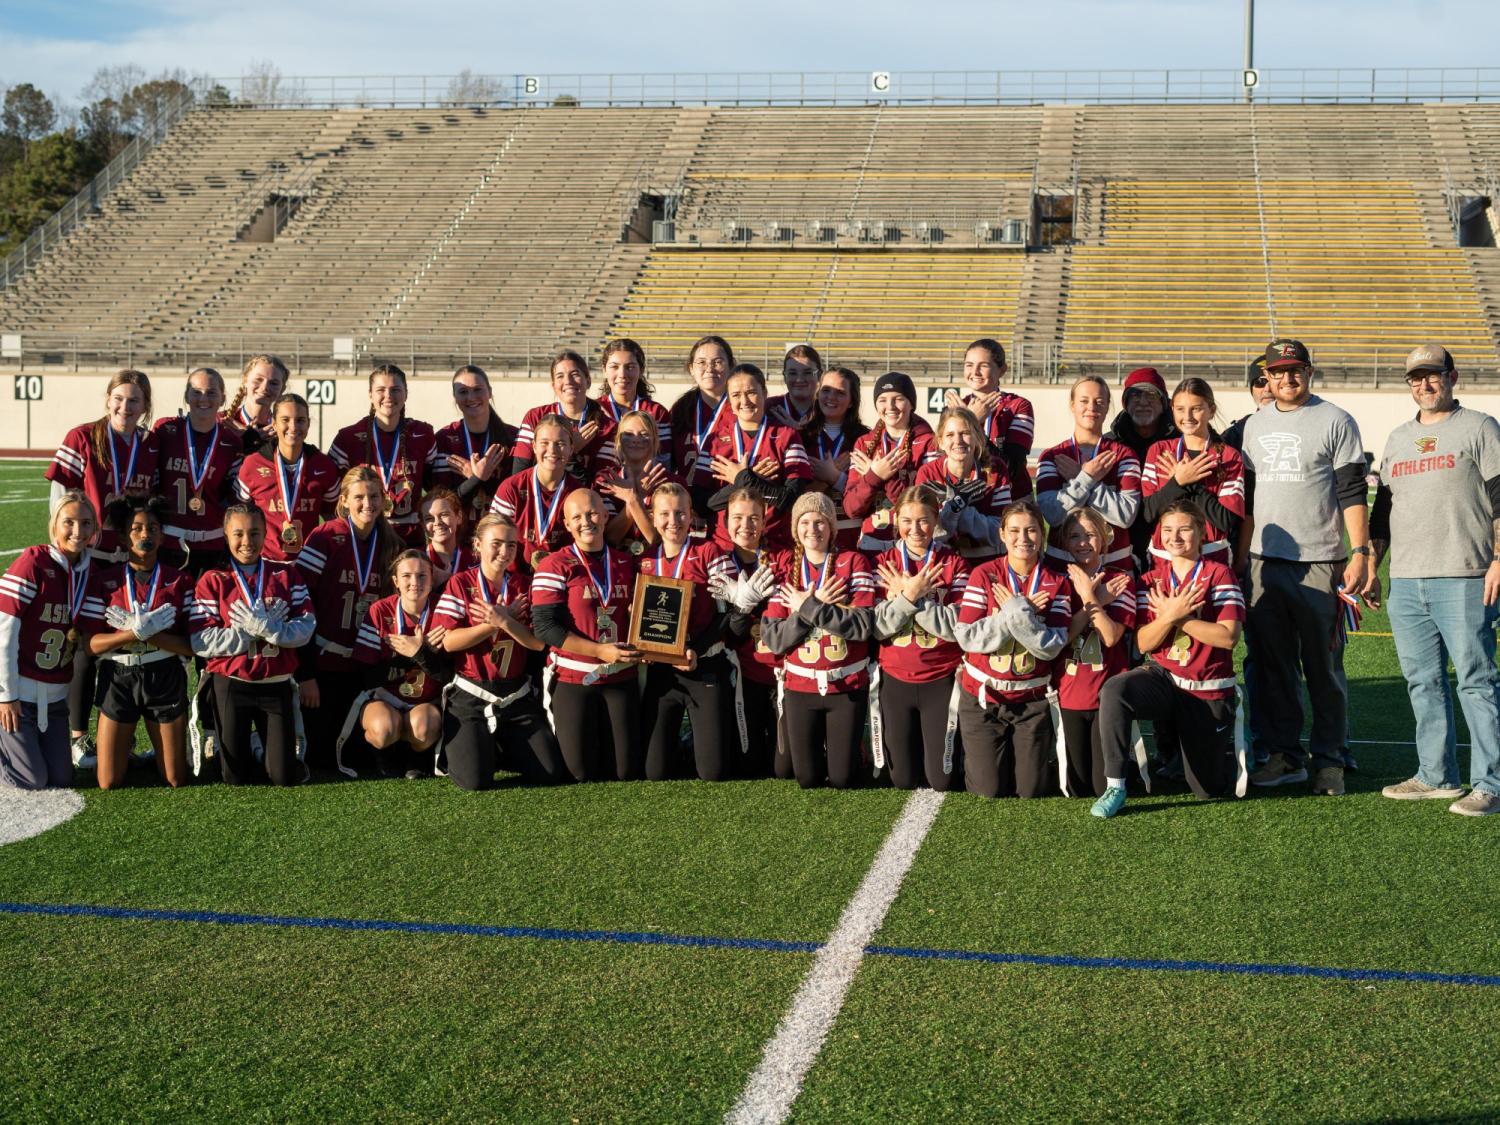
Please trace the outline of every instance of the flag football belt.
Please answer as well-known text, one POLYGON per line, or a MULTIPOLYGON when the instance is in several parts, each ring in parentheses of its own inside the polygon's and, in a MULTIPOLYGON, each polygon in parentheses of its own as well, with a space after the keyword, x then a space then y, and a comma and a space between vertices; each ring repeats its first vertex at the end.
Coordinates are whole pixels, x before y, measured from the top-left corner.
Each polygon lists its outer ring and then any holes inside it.
POLYGON ((554 650, 550 660, 550 666, 584 673, 584 685, 591 685, 604 677, 631 667, 631 665, 623 663, 614 664, 584 661, 560 655, 554 650))
POLYGON ((988 691, 992 689, 997 692, 1009 694, 1022 693, 1040 687, 1046 687, 1050 682, 1050 676, 1033 677, 1022 680, 997 678, 977 670, 971 665, 965 664, 962 669, 980 684, 978 699, 982 707, 989 706, 988 691))
POLYGON ((1234 676, 1211 680, 1192 680, 1180 677, 1169 672, 1168 674, 1176 686, 1190 692, 1209 692, 1233 690, 1237 685, 1237 680, 1234 676))
POLYGON ((319 652, 343 658, 353 658, 353 648, 330 641, 320 635, 314 636, 314 642, 319 652))
POLYGON ((149 651, 141 653, 132 653, 121 651, 100 654, 99 659, 106 660, 125 667, 136 667, 178 657, 173 653, 154 648, 149 651))
POLYGON ((862 659, 852 664, 833 669, 807 669, 788 663, 783 665, 787 673, 816 682, 818 686, 818 694, 826 696, 830 684, 846 679, 864 671, 869 664, 869 659, 862 659))
POLYGON ((484 713, 489 733, 494 734, 497 729, 499 712, 530 695, 532 691, 532 683, 527 679, 518 689, 503 697, 491 692, 477 683, 464 677, 455 677, 450 686, 452 690, 461 691, 478 699, 485 703, 484 713))
POLYGON ((222 528, 218 527, 202 530, 185 529, 170 525, 166 525, 162 528, 164 535, 175 538, 184 543, 203 543, 217 540, 222 544, 224 540, 222 528))

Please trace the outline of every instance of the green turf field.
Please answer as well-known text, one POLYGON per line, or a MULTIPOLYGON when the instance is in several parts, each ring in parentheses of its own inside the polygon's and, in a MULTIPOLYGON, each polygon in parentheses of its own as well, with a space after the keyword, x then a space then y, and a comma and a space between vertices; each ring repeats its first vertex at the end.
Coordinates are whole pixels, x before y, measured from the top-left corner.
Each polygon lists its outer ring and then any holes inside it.
MULTIPOLYGON (((464 794, 443 781, 321 783, 285 792, 198 784, 176 793, 144 780, 110 795, 86 788, 80 816, 0 855, 0 1119, 718 1120, 734 1105, 785 1010, 905 806, 905 795, 882 789, 802 793, 790 782, 633 784, 464 794), (17 904, 117 909, 113 916, 15 913, 17 904)), ((1377 790, 1412 773, 1411 720, 1383 613, 1369 612, 1347 655, 1358 771, 1344 800, 1313 800, 1297 790, 1202 806, 1177 792, 1135 799, 1114 822, 1088 818, 1086 801, 992 802, 957 793, 944 802, 868 951, 792 1112, 794 1121, 926 1120, 1481 1121, 1500 1119, 1500 1092, 1490 1075, 1500 1009, 1500 824, 1448 815, 1444 802, 1390 803, 1377 790), (1365 977, 1295 975, 1292 968, 1394 971, 1365 977), (1402 979, 1401 973, 1453 974, 1473 981, 1402 979)), ((0 463, 0 552, 38 541, 46 518, 39 464, 0 463)))

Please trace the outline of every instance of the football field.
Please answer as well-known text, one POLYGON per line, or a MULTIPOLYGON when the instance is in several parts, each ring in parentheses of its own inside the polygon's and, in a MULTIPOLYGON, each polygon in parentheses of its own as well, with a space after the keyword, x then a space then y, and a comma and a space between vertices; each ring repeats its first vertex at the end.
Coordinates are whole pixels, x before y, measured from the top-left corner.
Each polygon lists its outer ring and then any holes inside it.
MULTIPOLYGON (((1500 825, 1448 814, 1445 801, 1389 802, 1378 789, 1413 773, 1412 720, 1384 614, 1369 610, 1347 653, 1356 772, 1345 799, 1310 799, 1304 785, 1203 805, 1176 787, 1137 800, 1111 822, 1088 817, 1088 800, 992 801, 961 794, 801 791, 791 782, 617 784, 465 793, 443 780, 331 782, 282 791, 198 783, 175 793, 151 779, 102 794, 82 775, 83 812, 48 832, 0 848, 0 1112, 5 1120, 108 1119, 706 1121, 768 1108, 808 1123, 873 1120, 1490 1121, 1500 1116, 1493 1066, 1500 999, 1500 825)), ((0 563, 46 535, 41 463, 0 463, 0 563)))

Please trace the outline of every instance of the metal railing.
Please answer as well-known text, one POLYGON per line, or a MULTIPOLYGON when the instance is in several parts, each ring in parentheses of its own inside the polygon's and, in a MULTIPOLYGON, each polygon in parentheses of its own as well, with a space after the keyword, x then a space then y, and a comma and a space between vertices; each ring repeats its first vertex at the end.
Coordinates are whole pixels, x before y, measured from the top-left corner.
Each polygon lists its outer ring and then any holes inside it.
MULTIPOLYGON (((390 75, 285 77, 269 83, 263 75, 207 80, 227 90, 234 104, 278 108, 515 106, 559 104, 592 107, 631 107, 696 105, 741 106, 934 105, 1184 103, 1243 104, 1242 71, 1228 68, 1188 70, 1088 70, 852 72, 766 72, 710 74, 599 74, 446 76, 390 75)), ((1262 103, 1402 103, 1500 100, 1500 67, 1463 68, 1261 69, 1253 100, 1262 103)))
MULTIPOLYGON (((386 334, 379 338, 356 334, 354 362, 333 360, 330 335, 222 334, 186 335, 166 345, 143 342, 131 336, 79 334, 25 334, 21 354, 0 355, 0 370, 71 371, 138 367, 159 373, 186 372, 203 365, 235 373, 251 355, 266 351, 281 356, 297 374, 362 372, 381 362, 394 362, 416 377, 446 377, 461 364, 474 363, 495 374, 546 379, 549 359, 560 343, 556 337, 386 334)), ((1083 375, 1098 375, 1117 386, 1136 365, 1153 364, 1170 382, 1194 374, 1224 388, 1242 386, 1248 362, 1260 353, 1254 344, 1213 357, 1189 356, 1186 347, 1149 355, 1121 350, 1112 356, 1072 350, 1063 341, 1004 341, 1008 346, 1009 381, 1032 385, 1070 382, 1083 375)), ((777 372, 787 343, 812 342, 822 352, 825 362, 869 373, 898 369, 925 381, 956 385, 962 381, 962 359, 968 338, 921 347, 910 343, 803 341, 791 330, 782 341, 755 340, 736 345, 736 356, 777 372)), ((1319 360, 1317 374, 1324 383, 1348 386, 1404 386, 1404 351, 1379 349, 1350 358, 1331 354, 1319 360)), ((682 370, 685 342, 637 337, 652 359, 648 369, 667 378, 682 370)), ((1484 360, 1470 358, 1460 364, 1466 386, 1500 387, 1500 354, 1484 360)), ((603 341, 572 342, 588 355, 603 341)))
POLYGON ((104 201, 160 142, 172 127, 195 103, 194 93, 188 92, 169 102, 83 189, 28 236, 21 246, 7 256, 0 265, 0 289, 6 288, 24 276, 48 250, 61 243, 71 231, 99 213, 104 201))

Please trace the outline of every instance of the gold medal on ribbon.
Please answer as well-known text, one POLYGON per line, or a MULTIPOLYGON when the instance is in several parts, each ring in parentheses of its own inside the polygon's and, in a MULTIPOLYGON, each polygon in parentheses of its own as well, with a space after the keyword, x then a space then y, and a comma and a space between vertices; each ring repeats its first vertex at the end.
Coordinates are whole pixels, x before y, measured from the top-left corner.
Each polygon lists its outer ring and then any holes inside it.
POLYGON ((295 521, 289 518, 283 527, 280 536, 283 545, 291 550, 299 550, 302 544, 302 536, 300 525, 295 521))
POLYGON ((206 506, 204 500, 199 495, 193 495, 188 502, 188 508, 194 514, 200 514, 204 512, 206 506))

